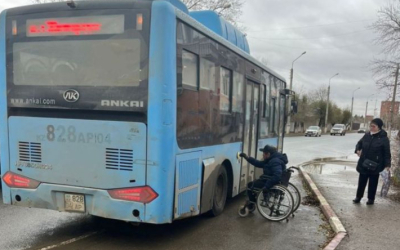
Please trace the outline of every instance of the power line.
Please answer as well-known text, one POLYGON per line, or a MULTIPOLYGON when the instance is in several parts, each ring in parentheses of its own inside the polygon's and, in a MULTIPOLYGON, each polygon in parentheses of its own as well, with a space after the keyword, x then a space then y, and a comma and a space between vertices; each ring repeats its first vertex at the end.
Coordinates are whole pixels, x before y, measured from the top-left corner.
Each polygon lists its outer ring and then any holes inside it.
POLYGON ((251 31, 254 32, 261 32, 268 31, 281 30, 298 29, 311 28, 315 27, 328 26, 338 25, 345 24, 356 23, 369 21, 373 20, 377 20, 375 19, 364 19, 362 20, 352 21, 346 22, 342 22, 326 24, 313 25, 305 26, 290 27, 282 28, 266 29, 255 31, 251 31))

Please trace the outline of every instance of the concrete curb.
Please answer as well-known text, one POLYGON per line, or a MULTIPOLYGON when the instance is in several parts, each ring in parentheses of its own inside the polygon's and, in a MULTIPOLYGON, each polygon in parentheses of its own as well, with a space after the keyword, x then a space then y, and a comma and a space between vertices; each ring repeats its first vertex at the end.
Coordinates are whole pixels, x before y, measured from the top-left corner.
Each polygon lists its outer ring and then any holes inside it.
MULTIPOLYGON (((286 134, 285 132, 285 138, 290 137, 304 137, 305 135, 305 131, 303 134, 303 132, 301 133, 294 133, 286 134)), ((353 131, 351 132, 347 131, 346 134, 357 134, 357 132, 353 131)), ((330 133, 322 133, 322 135, 330 135, 330 133)))
POLYGON ((344 227, 340 220, 331 207, 314 182, 306 171, 300 165, 300 172, 303 178, 306 182, 308 186, 316 197, 320 203, 320 207, 323 213, 328 220, 330 224, 336 235, 331 241, 323 250, 333 250, 337 248, 340 243, 347 234, 347 232, 344 227))

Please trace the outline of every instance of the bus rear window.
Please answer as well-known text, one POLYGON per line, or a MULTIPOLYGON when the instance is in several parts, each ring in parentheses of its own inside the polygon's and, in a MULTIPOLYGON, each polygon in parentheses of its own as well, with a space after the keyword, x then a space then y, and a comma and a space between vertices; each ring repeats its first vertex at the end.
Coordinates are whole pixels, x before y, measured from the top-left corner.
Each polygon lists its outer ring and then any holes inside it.
POLYGON ((17 42, 13 44, 13 58, 14 80, 14 85, 40 85, 45 86, 52 85, 75 86, 139 86, 141 79, 141 40, 137 39, 106 39, 104 40, 75 40, 53 41, 29 42, 17 42))

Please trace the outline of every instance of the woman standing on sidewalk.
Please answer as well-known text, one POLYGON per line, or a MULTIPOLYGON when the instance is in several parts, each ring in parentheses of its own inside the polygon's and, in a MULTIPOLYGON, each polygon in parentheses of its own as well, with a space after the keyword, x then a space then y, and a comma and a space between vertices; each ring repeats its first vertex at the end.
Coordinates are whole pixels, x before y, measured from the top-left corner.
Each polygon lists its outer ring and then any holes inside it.
POLYGON ((357 165, 357 171, 360 173, 356 198, 352 201, 355 203, 359 203, 363 197, 367 183, 368 181, 368 200, 367 205, 373 205, 377 189, 379 177, 379 173, 383 171, 385 168, 390 169, 391 161, 390 143, 386 131, 382 130, 383 125, 383 121, 377 117, 376 119, 372 120, 370 126, 370 132, 366 133, 362 139, 356 144, 356 153, 360 158, 357 165))

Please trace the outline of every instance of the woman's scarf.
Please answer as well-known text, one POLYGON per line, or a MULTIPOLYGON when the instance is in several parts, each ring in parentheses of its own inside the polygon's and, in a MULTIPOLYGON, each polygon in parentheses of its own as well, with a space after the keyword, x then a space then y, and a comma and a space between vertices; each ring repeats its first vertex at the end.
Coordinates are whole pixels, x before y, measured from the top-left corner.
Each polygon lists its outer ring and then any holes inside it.
POLYGON ((371 131, 370 134, 373 135, 377 134, 382 130, 378 130, 380 131, 374 132, 371 131))

